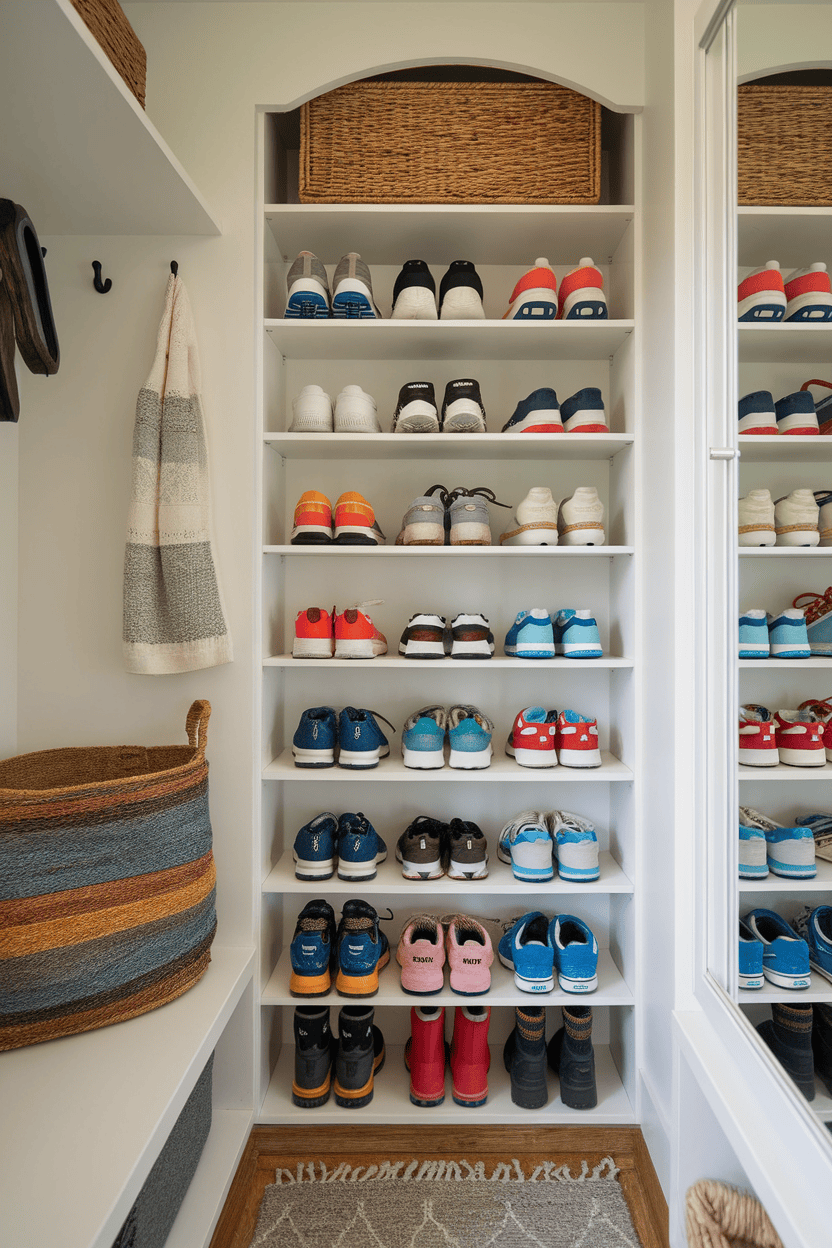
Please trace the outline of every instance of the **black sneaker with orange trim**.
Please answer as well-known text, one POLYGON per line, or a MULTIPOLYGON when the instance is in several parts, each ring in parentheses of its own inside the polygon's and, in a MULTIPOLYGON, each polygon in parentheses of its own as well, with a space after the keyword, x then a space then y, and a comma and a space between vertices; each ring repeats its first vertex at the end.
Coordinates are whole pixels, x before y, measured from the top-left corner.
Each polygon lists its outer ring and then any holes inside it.
POLYGON ((335 1058, 336 1042, 330 1030, 329 1007, 296 1007, 294 1015, 295 1055, 292 1100, 295 1105, 304 1108, 318 1107, 326 1103, 330 1096, 333 1063, 335 1058))
POLYGON ((334 1091, 336 1103, 344 1108, 359 1108, 370 1103, 373 1097, 374 1078, 384 1065, 385 1057, 384 1039, 380 1029, 373 1025, 374 1012, 373 1007, 342 1007, 339 1016, 339 1035, 335 1063, 334 1091))

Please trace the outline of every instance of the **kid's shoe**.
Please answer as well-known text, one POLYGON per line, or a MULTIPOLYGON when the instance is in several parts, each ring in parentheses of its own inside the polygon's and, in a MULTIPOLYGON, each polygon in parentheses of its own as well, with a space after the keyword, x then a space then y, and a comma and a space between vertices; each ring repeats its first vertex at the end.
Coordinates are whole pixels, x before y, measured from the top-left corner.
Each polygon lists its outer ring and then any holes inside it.
POLYGON ((832 655, 832 586, 822 593, 808 591, 798 595, 793 601, 793 606, 802 610, 807 623, 807 635, 812 656, 825 656, 832 655))
POLYGON ((574 813, 556 810, 546 815, 546 823, 552 842, 553 853, 557 863, 559 878, 575 882, 591 882, 600 878, 599 853, 597 834, 592 822, 574 813))
POLYGON ((331 397, 319 385, 306 385, 292 401, 293 418, 288 433, 313 433, 333 431, 333 405, 331 397))
POLYGON ((411 1035, 405 1044, 404 1059, 405 1065, 410 1074, 410 1099, 413 1104, 422 1107, 433 1107, 442 1104, 445 1098, 445 1069, 448 1053, 448 1047, 444 1038, 445 1014, 444 1007, 410 1007, 411 1035))
POLYGON ((483 304, 483 285, 472 261, 454 260, 440 281, 439 296, 439 318, 448 320, 471 319, 485 319, 483 304))
POLYGON ((832 287, 826 264, 817 261, 806 268, 794 271, 785 281, 784 287, 787 303, 785 317, 785 321, 827 321, 832 319, 832 287))
POLYGON ((814 813, 796 817, 795 823, 809 828, 812 832, 815 844, 815 857, 828 861, 832 861, 832 816, 822 813, 814 813))
POLYGON ((401 387, 391 429, 392 433, 440 433, 440 425, 433 383, 419 381, 407 383, 401 387))
POLYGON ((289 987, 292 996, 316 997, 326 995, 331 986, 331 968, 334 962, 336 929, 334 911, 325 900, 317 899, 307 903, 298 917, 294 934, 290 946, 290 960, 292 968, 289 987))
POLYGON ((329 1022, 329 1007, 297 1007, 294 1012, 293 1026, 295 1045, 294 1074, 292 1089, 292 1101, 297 1107, 312 1108, 325 1104, 330 1097, 332 1070, 337 1044, 332 1035, 329 1022))
POLYGON ((443 400, 440 425, 442 433, 483 433, 487 431, 485 410, 482 402, 479 384, 475 379, 458 379, 447 383, 443 400))
POLYGON ((311 251, 301 251, 289 269, 287 276, 287 303, 283 319, 325 319, 331 316, 331 295, 326 270, 322 262, 311 251))
POLYGON ((545 882, 554 878, 552 835, 547 825, 546 818, 541 812, 529 810, 523 812, 507 823, 499 834, 497 856, 499 860, 511 866, 514 878, 526 882, 545 882))
POLYGON ((558 717, 556 726, 555 745, 560 765, 577 768, 591 768, 600 766, 602 762, 598 741, 597 721, 570 710, 563 710, 558 717))
POLYGON ((740 813, 739 829, 738 873, 740 879, 760 879, 768 876, 765 833, 761 828, 753 824, 749 825, 743 821, 740 813))
POLYGON ((776 540, 775 525, 775 510, 769 489, 754 489, 738 500, 738 543, 740 547, 763 546, 773 546, 776 540))
POLYGON ((558 310, 556 277, 547 259, 540 256, 535 263, 517 282, 510 297, 509 307, 502 319, 556 319, 558 310))
POLYGON ((827 761, 832 761, 832 702, 826 700, 810 699, 800 704, 799 711, 808 710, 812 711, 816 720, 823 724, 823 738, 827 761))
POLYGON ((452 1077, 452 1092, 454 1102, 459 1106, 472 1108, 486 1103, 488 1095, 487 1077, 490 1066, 490 1051, 488 1045, 488 1034, 491 1012, 490 1007, 469 1006, 455 1008, 453 1035, 449 1061, 452 1077))
POLYGON ((429 816, 419 815, 412 821, 398 839, 395 852, 397 861, 402 865, 402 875, 405 879, 420 880, 440 879, 444 875, 445 851, 448 833, 448 825, 429 816))
POLYGON ((813 1008, 811 1004, 794 1004, 776 1001, 772 1006, 772 1018, 757 1025, 759 1034, 807 1100, 812 1101, 815 1095, 815 1084, 813 1064, 813 1008))
POLYGON ((785 435, 815 435, 819 433, 818 421, 813 400, 808 391, 801 390, 785 396, 775 402, 775 409, 778 432, 785 435))
POLYGON ((554 546, 558 545, 558 505, 553 498, 549 487, 531 487, 526 497, 518 504, 508 529, 500 536, 500 544, 526 546, 549 545, 554 546))
POLYGON ((591 258, 583 257, 576 268, 572 270, 561 280, 558 301, 558 319, 607 319, 608 315, 606 299, 603 288, 603 277, 591 258))
POLYGON ((431 995, 442 991, 444 984, 443 968, 446 960, 443 928, 434 915, 419 915, 410 919, 403 930, 398 944, 396 958, 401 968, 401 985, 404 992, 410 995, 431 995))
POLYGON ((404 724, 402 739, 402 753, 404 766, 415 769, 436 769, 444 766, 444 744, 448 721, 447 709, 439 705, 424 707, 410 715, 404 724))
POLYGON ((348 385, 337 396, 334 413, 334 432, 339 433, 378 433, 382 431, 377 416, 377 408, 374 398, 357 385, 348 385))
POLYGON ((334 1092, 336 1103, 345 1108, 359 1108, 372 1102, 374 1090, 374 1078, 383 1067, 386 1055, 383 1034, 373 1023, 374 1009, 363 1007, 343 1007, 339 1014, 339 1034, 335 1062, 334 1092))
POLYGON ((310 607, 298 613, 295 622, 295 633, 292 651, 293 657, 323 659, 332 657, 335 650, 333 623, 333 613, 319 607, 310 607))
POLYGON ((761 659, 770 657, 770 640, 767 613, 761 609, 750 609, 739 616, 738 659, 761 659))
POLYGON ((448 491, 443 485, 437 484, 430 487, 423 496, 417 497, 410 505, 403 518, 401 530, 396 539, 396 545, 440 546, 449 544, 448 531, 449 523, 447 519, 448 491))
POLYGON ((527 611, 519 612, 514 623, 507 632, 504 645, 505 654, 509 657, 528 658, 554 658, 555 648, 552 622, 547 611, 541 608, 533 608, 527 611))
POLYGON ((738 761, 741 765, 764 767, 777 765, 780 760, 773 717, 768 708, 755 704, 748 704, 740 707, 739 718, 739 738, 738 761))
POLYGON ((380 545, 385 543, 385 537, 376 520, 372 507, 360 493, 352 491, 343 493, 336 502, 334 518, 334 541, 338 544, 380 545))
POLYGON ((350 252, 340 260, 335 270, 333 281, 332 316, 341 319, 382 319, 374 300, 370 270, 358 253, 350 252))
POLYGON ((498 944, 498 956, 501 963, 514 972, 515 985, 522 991, 536 994, 551 992, 554 987, 554 962, 553 927, 541 911, 527 912, 508 927, 498 944))
POLYGON ((292 750, 295 767, 312 768, 326 768, 334 766, 337 735, 337 718, 335 710, 330 707, 316 707, 305 710, 302 714, 293 738, 292 750))
POLYGON ((379 973, 389 962, 389 945, 386 935, 380 930, 378 912, 368 903, 358 898, 345 902, 335 938, 335 945, 338 967, 335 987, 339 995, 350 997, 368 997, 377 994, 379 973))
POLYGON ((295 877, 300 880, 309 881, 325 880, 331 878, 335 871, 335 860, 338 842, 338 820, 332 812, 324 812, 314 818, 300 829, 296 835, 293 846, 293 857, 295 864, 295 877))
POLYGON ((738 956, 739 966, 738 985, 740 989, 761 989, 764 983, 763 966, 763 946, 745 922, 740 918, 739 923, 739 949, 738 956))
POLYGON ((594 991, 597 987, 598 945, 592 931, 581 919, 571 915, 555 915, 550 924, 550 938, 554 951, 554 968, 557 973, 559 986, 563 991, 571 993, 586 993, 594 991))
POLYGON ((445 637, 447 626, 445 617, 427 613, 412 615, 400 639, 398 650, 400 656, 415 659, 443 659, 445 655, 445 637))
POLYGON ((596 387, 587 387, 580 390, 565 400, 561 406, 561 416, 565 432, 585 434, 592 433, 608 433, 609 429, 605 418, 605 411, 601 390, 596 387))
POLYGON ((446 868, 449 879, 458 880, 476 880, 488 878, 488 865, 487 844, 485 836, 477 824, 472 821, 453 818, 447 829, 445 856, 446 868))
POLYGON ((303 493, 295 508, 293 526, 290 538, 290 544, 314 544, 331 543, 333 539, 332 508, 329 499, 319 491, 309 490, 303 493))
POLYGON ((570 1109, 591 1109, 597 1105, 597 1093, 594 1054, 591 1038, 592 1026, 592 1011, 590 1007, 564 1006, 562 1010, 563 1025, 551 1039, 547 1048, 548 1065, 559 1077, 561 1103, 570 1109))
POLYGON ((777 617, 767 616, 771 657, 784 658, 809 658, 810 654, 805 618, 800 610, 791 608, 781 612, 777 617))
POLYGON ((520 766, 535 768, 547 768, 556 766, 558 762, 555 740, 557 712, 548 712, 540 706, 526 708, 516 715, 505 749, 506 754, 514 758, 520 766))
POLYGON ((777 546, 817 546, 820 540, 819 527, 819 509, 812 490, 801 488, 793 490, 789 495, 775 501, 775 529, 777 546))
POLYGON ((563 433, 564 428, 555 390, 544 386, 534 391, 518 403, 514 412, 502 429, 502 433, 563 433))
POLYGON ((783 280, 778 261, 768 261, 765 266, 750 273, 738 284, 738 320, 742 322, 763 321, 773 322, 783 320, 786 308, 786 298, 783 280))
POLYGON ((417 258, 405 262, 394 283, 391 319, 422 320, 437 320, 436 284, 426 262, 417 258))
POLYGON ((792 928, 807 944, 811 967, 826 979, 832 981, 832 906, 822 905, 813 908, 808 905, 792 920, 792 928))
POLYGON ((801 989, 810 987, 810 969, 809 952, 806 941, 796 935, 785 919, 765 908, 755 908, 744 916, 744 921, 752 933, 763 945, 763 975, 778 988, 801 989))
POLYGON ((387 848, 384 841, 362 813, 356 813, 345 813, 340 816, 337 827, 338 845, 338 878, 345 881, 362 882, 376 878, 378 864, 387 859, 387 848))
POLYGON ((762 390, 741 397, 738 402, 738 433, 744 435, 775 435, 779 432, 774 401, 771 392, 762 390))
POLYGON ((341 712, 339 718, 339 754, 338 765, 343 768, 354 769, 376 768, 381 758, 389 756, 389 742, 378 725, 375 716, 381 719, 394 731, 393 727, 380 713, 346 706, 341 712))
POLYGON ((604 516, 604 507, 599 498, 596 487, 577 487, 571 497, 561 501, 558 511, 558 539, 560 544, 565 546, 600 545, 605 544, 604 516))
POLYGON ((780 763, 802 767, 825 766, 826 756, 824 742, 824 724, 818 721, 812 709, 802 710, 778 710, 774 716, 775 737, 780 763))
POLYGON ((553 634, 556 655, 578 659, 586 659, 602 657, 603 651, 596 621, 588 609, 563 609, 552 614, 553 634))
POLYGON ((535 1109, 543 1107, 547 1103, 548 1093, 546 1073, 547 1055, 545 1036, 545 1010, 541 1007, 518 1007, 515 1008, 515 1025, 505 1043, 503 1054, 504 1065, 510 1076, 512 1102, 524 1109, 535 1109))
POLYGON ((481 613, 460 613, 450 622, 449 631, 451 640, 450 655, 451 659, 490 659, 494 652, 494 637, 487 619, 481 613))
POLYGON ((335 616, 334 628, 335 646, 335 657, 345 659, 370 659, 387 653, 387 640, 376 628, 364 608, 381 604, 381 600, 371 600, 356 605, 335 616))
POLYGON ((740 806, 739 813, 741 827, 758 829, 763 833, 766 843, 766 863, 769 870, 775 875, 786 878, 805 879, 814 878, 816 874, 814 839, 809 828, 802 826, 788 826, 782 825, 752 808, 740 806))
POLYGON ((487 768, 490 764, 492 755, 491 741, 495 725, 484 713, 474 706, 457 704, 449 708, 447 720, 448 739, 450 747, 449 764, 451 768, 470 770, 487 768))
POLYGON ((814 490, 814 497, 819 509, 819 527, 820 537, 819 546, 824 547, 832 546, 832 490, 814 490))
POLYGON ((488 992, 491 985, 491 967, 494 957, 491 938, 483 925, 469 916, 456 914, 447 922, 446 947, 449 969, 449 982, 451 990, 458 995, 478 996, 488 992))
POLYGON ((470 489, 458 486, 447 497, 448 507, 447 520, 449 528, 449 545, 478 546, 491 545, 490 517, 488 507, 489 503, 503 507, 507 505, 498 502, 493 492, 485 487, 470 489))

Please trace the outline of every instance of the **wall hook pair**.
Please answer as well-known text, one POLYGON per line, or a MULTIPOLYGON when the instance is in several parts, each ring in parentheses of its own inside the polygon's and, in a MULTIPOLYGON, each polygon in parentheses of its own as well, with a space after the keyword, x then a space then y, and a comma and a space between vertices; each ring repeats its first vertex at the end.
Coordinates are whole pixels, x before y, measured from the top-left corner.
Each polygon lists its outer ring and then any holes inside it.
MULTIPOLYGON (((101 262, 96 260, 91 263, 94 271, 94 278, 93 282, 94 288, 98 293, 105 294, 109 292, 112 287, 112 281, 109 277, 103 281, 101 275, 102 266, 101 262)), ((178 276, 178 262, 173 260, 170 264, 170 271, 174 276, 178 276)))

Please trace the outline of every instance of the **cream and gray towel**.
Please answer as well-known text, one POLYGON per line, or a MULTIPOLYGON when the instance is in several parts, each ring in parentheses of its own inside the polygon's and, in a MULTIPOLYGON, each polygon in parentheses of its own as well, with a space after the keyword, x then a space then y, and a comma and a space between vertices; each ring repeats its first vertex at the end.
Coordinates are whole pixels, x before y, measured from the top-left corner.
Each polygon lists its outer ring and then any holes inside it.
POLYGON ((201 382, 199 358, 189 300, 181 278, 170 275, 153 367, 138 397, 133 445, 132 484, 124 574, 123 652, 128 671, 143 674, 169 674, 213 667, 233 660, 232 647, 217 577, 211 534, 209 483, 206 438, 200 393, 201 382))

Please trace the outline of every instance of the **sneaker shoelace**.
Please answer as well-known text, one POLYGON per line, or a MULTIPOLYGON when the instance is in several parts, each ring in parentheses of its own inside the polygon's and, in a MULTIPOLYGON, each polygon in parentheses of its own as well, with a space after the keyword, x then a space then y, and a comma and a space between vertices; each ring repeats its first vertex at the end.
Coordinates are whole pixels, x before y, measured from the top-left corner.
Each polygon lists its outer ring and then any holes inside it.
POLYGON ((452 503, 463 497, 474 497, 479 496, 491 504, 505 508, 510 509, 511 505, 502 503, 498 501, 493 491, 487 487, 476 487, 472 488, 462 487, 456 487, 447 494, 447 498, 446 507, 450 507, 452 503))

